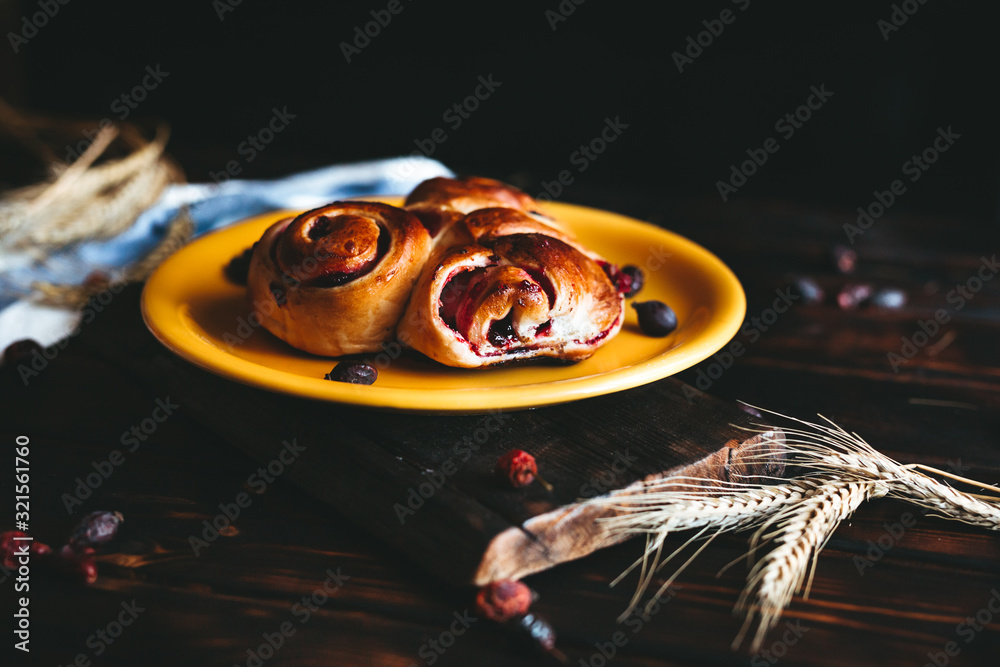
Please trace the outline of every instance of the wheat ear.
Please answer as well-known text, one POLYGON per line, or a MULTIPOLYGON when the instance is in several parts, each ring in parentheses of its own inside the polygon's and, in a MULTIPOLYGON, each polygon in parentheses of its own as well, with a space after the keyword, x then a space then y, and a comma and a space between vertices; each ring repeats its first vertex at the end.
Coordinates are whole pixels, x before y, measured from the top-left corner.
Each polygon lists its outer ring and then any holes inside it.
POLYGON ((818 481, 815 491, 797 505, 790 507, 763 525, 754 536, 754 540, 773 541, 777 546, 763 557, 751 571, 745 588, 737 605, 737 609, 746 613, 745 623, 733 646, 740 644, 756 613, 761 618, 751 646, 752 651, 758 651, 766 634, 777 622, 795 593, 803 590, 807 572, 841 521, 850 516, 862 503, 873 495, 884 495, 887 489, 863 482, 844 482, 830 479, 818 481))

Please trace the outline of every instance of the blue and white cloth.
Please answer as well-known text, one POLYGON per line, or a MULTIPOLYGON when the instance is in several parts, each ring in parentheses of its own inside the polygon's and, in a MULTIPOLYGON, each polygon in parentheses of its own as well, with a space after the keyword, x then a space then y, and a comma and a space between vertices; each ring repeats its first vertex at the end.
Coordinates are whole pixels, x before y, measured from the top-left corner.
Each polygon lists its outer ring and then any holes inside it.
POLYGON ((196 236, 257 214, 279 209, 309 209, 342 198, 367 195, 405 194, 423 180, 438 176, 453 176, 452 172, 437 161, 419 157, 396 158, 331 166, 271 181, 232 180, 219 184, 186 184, 169 186, 154 205, 142 213, 131 228, 114 239, 80 243, 40 263, 26 255, 0 254, 0 351, 16 339, 33 338, 45 347, 69 335, 79 322, 79 313, 68 309, 40 306, 26 300, 32 281, 44 281, 63 284, 79 283, 90 271, 99 270, 113 276, 148 253, 162 240, 169 222, 186 206, 194 223, 196 236))

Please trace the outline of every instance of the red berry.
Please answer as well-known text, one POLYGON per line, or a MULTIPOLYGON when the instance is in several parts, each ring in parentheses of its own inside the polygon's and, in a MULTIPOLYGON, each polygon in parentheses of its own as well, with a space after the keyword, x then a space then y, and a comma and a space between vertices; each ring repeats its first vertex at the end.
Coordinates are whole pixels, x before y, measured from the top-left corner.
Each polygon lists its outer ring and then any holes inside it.
POLYGON ((29 551, 33 557, 38 557, 43 558, 51 555, 52 551, 51 549, 47 544, 35 541, 32 541, 29 551))
POLYGON ((837 294, 837 300, 839 307, 843 310, 854 310, 867 305, 871 298, 873 293, 873 289, 871 285, 865 284, 848 284, 837 294))
POLYGON ((86 547, 78 550, 67 544, 58 551, 51 554, 47 561, 52 570, 59 574, 80 582, 88 584, 94 583, 97 578, 97 567, 93 549, 86 547))
POLYGON ((28 543, 19 540, 15 540, 16 537, 27 537, 25 533, 18 531, 7 531, 0 534, 0 558, 4 567, 15 571, 17 567, 17 559, 16 555, 19 545, 28 543))
POLYGON ((503 623, 526 614, 533 601, 533 595, 530 589, 523 583, 511 580, 502 580, 488 584, 480 589, 476 598, 476 606, 478 614, 491 620, 503 623))
POLYGON ((839 272, 843 274, 851 274, 855 269, 857 261, 857 255, 856 251, 849 247, 837 244, 832 250, 831 254, 833 262, 839 272))
POLYGON ((513 487, 518 488, 531 484, 538 472, 535 458, 530 454, 522 450, 515 449, 500 457, 496 463, 495 472, 500 476, 508 480, 513 487))
POLYGON ((14 538, 28 537, 26 533, 19 531, 8 531, 0 534, 0 563, 9 570, 16 570, 19 564, 18 557, 23 554, 20 550, 21 545, 28 545, 28 552, 32 558, 44 558, 51 554, 51 549, 47 544, 32 540, 19 540, 14 538))

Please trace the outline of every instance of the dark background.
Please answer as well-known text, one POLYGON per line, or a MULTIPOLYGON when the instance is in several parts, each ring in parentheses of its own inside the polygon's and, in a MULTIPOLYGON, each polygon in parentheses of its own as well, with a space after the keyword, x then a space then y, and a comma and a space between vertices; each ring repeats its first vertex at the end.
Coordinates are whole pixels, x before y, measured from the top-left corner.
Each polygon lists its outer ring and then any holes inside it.
MULTIPOLYGON (((333 163, 411 153, 439 127, 449 136, 431 155, 455 170, 507 179, 536 194, 568 169, 575 181, 561 197, 661 222, 707 247, 733 269, 746 289, 748 317, 762 317, 794 273, 814 279, 828 294, 823 303, 799 303, 758 338, 735 336, 746 350, 707 391, 806 418, 819 410, 899 461, 924 463, 990 482, 1000 479, 1000 281, 992 280, 959 312, 945 295, 966 283, 996 251, 998 222, 997 40, 995 3, 928 0, 886 42, 875 23, 891 15, 893 1, 752 3, 744 13, 732 2, 638 4, 587 0, 553 31, 545 16, 560 0, 480 5, 414 0, 348 65, 339 46, 389 0, 346 4, 244 0, 220 20, 211 0, 160 2, 72 0, 15 54, 7 36, 39 2, 0 0, 0 96, 24 111, 68 119, 116 118, 112 103, 142 81, 147 65, 170 73, 127 119, 172 126, 169 150, 194 182, 238 159, 246 178, 267 178, 333 163), (831 247, 846 240, 841 226, 902 174, 902 165, 948 127, 962 136, 858 243, 858 269, 847 277, 828 262, 831 247), (842 309, 835 296, 852 281, 901 290, 909 300, 901 308, 842 309), (770 136, 782 148, 724 205, 715 184, 770 136), (735 21, 681 74, 671 57, 725 8, 736 11, 735 21), (835 94, 792 139, 780 138, 773 125, 821 84, 835 94), (252 163, 239 155, 238 145, 266 125, 275 106, 297 116, 252 163), (448 128, 442 113, 474 91, 481 74, 502 84, 458 130, 448 128), (585 172, 579 173, 569 156, 599 134, 608 116, 629 126, 585 172), (946 306, 954 319, 898 370, 886 360, 946 306)), ((236 419, 246 405, 221 392, 216 404, 193 401, 91 499, 88 509, 121 509, 128 518, 122 536, 101 555, 100 580, 90 589, 40 577, 31 602, 48 664, 66 664, 124 599, 150 600, 148 615, 96 664, 235 663, 286 615, 291 601, 311 592, 330 561, 355 577, 280 659, 300 665, 418 661, 417 649, 452 623, 452 611, 469 605, 468 591, 449 590, 397 552, 283 481, 240 519, 239 535, 218 543, 193 566, 187 537, 239 490, 253 464, 196 415, 236 419)), ((995 533, 926 517, 863 578, 855 565, 909 508, 889 501, 866 505, 840 528, 820 557, 811 600, 796 599, 787 616, 813 629, 780 665, 920 665, 956 637, 956 625, 980 609, 998 585, 999 544, 995 533)), ((148 334, 139 315, 139 286, 131 286, 61 352, 42 377, 25 389, 10 366, 0 366, 1 443, 24 431, 32 436, 35 511, 45 523, 38 537, 56 546, 72 527, 59 496, 115 446, 117 434, 148 416, 154 399, 168 394, 172 355, 148 334), (141 380, 147 366, 165 379, 141 380)), ((746 575, 741 566, 717 572, 747 549, 743 537, 718 539, 679 580, 686 590, 613 664, 747 665, 751 656, 729 649, 740 623, 731 613, 746 575)), ((633 562, 635 541, 531 578, 563 647, 577 664, 620 627, 613 622, 631 595, 631 581, 610 590, 608 582, 633 562)), ((480 626, 438 665, 508 665, 520 661, 498 628, 480 626)), ((994 622, 955 664, 995 665, 1000 635, 994 622)), ((0 140, 0 184, 31 182, 27 160, 0 140)), ((583 401, 560 418, 572 432, 586 428, 596 413, 583 401)), ((723 362, 716 356, 678 375, 694 385, 723 362)), ((395 415, 378 424, 406 433, 395 415)))
POLYGON ((388 2, 270 2, 244 0, 220 17, 214 2, 75 2, 66 5, 15 55, 6 34, 39 7, 31 0, 4 5, 1 95, 22 109, 77 118, 115 117, 112 102, 141 81, 149 64, 170 74, 132 113, 129 120, 165 119, 174 129, 169 149, 193 181, 204 181, 231 159, 240 159, 243 177, 270 177, 330 163, 410 153, 439 126, 449 136, 431 155, 457 171, 509 179, 534 194, 568 168, 575 182, 560 198, 578 201, 600 187, 664 197, 720 199, 715 184, 771 136, 782 146, 733 198, 774 197, 851 212, 901 175, 901 164, 933 143, 937 128, 951 126, 962 138, 896 202, 893 211, 963 216, 994 225, 998 208, 998 134, 996 124, 996 12, 991 2, 909 2, 917 11, 885 41, 876 21, 890 18, 893 3, 768 3, 752 0, 745 11, 729 0, 695 3, 562 2, 575 10, 553 30, 545 11, 558 11, 559 1, 481 5, 401 0, 404 9, 348 64, 339 46, 388 2), (775 132, 774 122, 806 101, 810 87, 823 85, 835 95, 788 141, 775 132), (274 106, 297 116, 252 163, 240 158, 236 146, 269 121, 274 106), (629 127, 584 173, 569 161, 571 153, 600 134, 606 117, 619 118, 629 127), (681 73, 671 56, 727 8, 736 19, 681 73), (456 131, 447 127, 442 113, 474 92, 479 74, 502 83, 456 131))

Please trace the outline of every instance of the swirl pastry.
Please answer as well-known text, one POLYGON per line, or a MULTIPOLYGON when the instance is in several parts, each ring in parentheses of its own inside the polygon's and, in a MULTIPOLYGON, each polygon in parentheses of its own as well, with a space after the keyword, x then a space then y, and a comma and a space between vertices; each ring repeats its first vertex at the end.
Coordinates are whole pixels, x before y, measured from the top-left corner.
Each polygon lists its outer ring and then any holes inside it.
POLYGON ((472 236, 475 242, 451 247, 426 267, 415 287, 397 334, 400 342, 445 365, 473 368, 538 357, 577 361, 588 357, 620 331, 623 321, 624 296, 609 277, 611 265, 579 247, 574 240, 547 223, 519 210, 487 207, 465 217, 460 225, 472 236))
MULTIPOLYGON (((539 207, 532 198, 520 190, 496 180, 479 177, 467 177, 459 179, 438 177, 422 181, 407 198, 403 206, 416 215, 440 245, 443 233, 467 214, 479 209, 493 207, 502 207, 535 212, 539 207)), ((444 245, 452 245, 445 240, 444 245)))
POLYGON ((295 347, 315 354, 333 356, 374 351, 391 338, 432 245, 429 234, 413 214, 386 204, 370 202, 335 202, 271 225, 256 245, 249 265, 248 288, 254 311, 268 330, 295 347))

